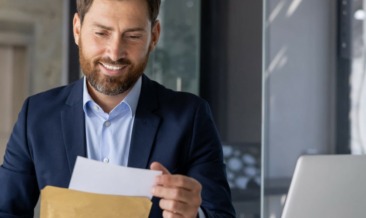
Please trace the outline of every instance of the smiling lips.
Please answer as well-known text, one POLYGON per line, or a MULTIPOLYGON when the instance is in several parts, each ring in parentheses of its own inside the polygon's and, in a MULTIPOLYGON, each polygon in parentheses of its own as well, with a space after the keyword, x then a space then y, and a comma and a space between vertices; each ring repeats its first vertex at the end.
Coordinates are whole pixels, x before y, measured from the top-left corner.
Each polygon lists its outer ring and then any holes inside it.
POLYGON ((128 66, 126 65, 114 65, 101 62, 99 63, 105 68, 109 75, 110 74, 115 75, 122 72, 122 70, 126 68, 128 66))

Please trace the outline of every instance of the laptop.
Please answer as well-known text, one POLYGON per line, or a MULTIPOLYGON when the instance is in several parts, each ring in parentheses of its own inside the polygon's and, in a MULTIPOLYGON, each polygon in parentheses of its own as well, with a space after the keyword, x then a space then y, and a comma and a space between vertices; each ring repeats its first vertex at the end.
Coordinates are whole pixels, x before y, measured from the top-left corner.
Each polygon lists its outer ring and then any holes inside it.
POLYGON ((282 218, 366 218, 366 155, 316 155, 314 156, 301 156, 298 160, 287 197, 282 215, 282 218))

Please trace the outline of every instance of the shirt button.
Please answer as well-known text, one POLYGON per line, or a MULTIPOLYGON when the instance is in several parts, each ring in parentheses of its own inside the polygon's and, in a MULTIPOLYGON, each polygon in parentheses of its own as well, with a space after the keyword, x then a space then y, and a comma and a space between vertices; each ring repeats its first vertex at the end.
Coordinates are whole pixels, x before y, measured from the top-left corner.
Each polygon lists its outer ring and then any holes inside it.
POLYGON ((94 106, 94 109, 97 111, 99 111, 99 107, 98 106, 94 106))
POLYGON ((107 121, 104 123, 105 127, 109 127, 111 124, 111 122, 109 121, 107 121))
POLYGON ((109 163, 109 159, 108 158, 104 158, 103 161, 105 163, 109 163))

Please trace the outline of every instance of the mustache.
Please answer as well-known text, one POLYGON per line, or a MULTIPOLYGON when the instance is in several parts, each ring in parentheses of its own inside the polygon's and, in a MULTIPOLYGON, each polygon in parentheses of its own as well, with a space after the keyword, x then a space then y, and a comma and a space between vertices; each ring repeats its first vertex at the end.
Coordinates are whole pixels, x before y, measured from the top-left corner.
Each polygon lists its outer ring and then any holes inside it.
POLYGON ((112 59, 105 57, 107 58, 103 58, 96 60, 97 64, 99 62, 107 63, 105 64, 118 65, 130 65, 132 63, 129 59, 123 58, 119 59, 115 61, 111 60, 112 59))

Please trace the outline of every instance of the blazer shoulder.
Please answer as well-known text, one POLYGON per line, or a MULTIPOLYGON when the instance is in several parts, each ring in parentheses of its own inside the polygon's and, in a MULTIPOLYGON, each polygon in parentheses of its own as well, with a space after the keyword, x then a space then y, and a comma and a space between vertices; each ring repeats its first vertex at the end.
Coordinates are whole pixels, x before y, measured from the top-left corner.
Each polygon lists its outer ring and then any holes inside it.
POLYGON ((192 93, 180 91, 176 91, 168 88, 154 81, 153 81, 155 84, 157 92, 159 97, 159 101, 162 103, 168 103, 176 105, 181 105, 181 106, 189 104, 190 105, 201 104, 205 104, 208 102, 207 101, 200 97, 192 93))
POLYGON ((31 96, 26 99, 22 107, 26 106, 28 113, 32 115, 32 117, 43 116, 46 114, 49 116, 55 114, 64 109, 66 105, 70 105, 78 103, 82 106, 82 98, 83 94, 82 92, 83 84, 82 79, 75 82, 65 86, 56 87, 51 89, 31 96))

